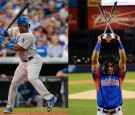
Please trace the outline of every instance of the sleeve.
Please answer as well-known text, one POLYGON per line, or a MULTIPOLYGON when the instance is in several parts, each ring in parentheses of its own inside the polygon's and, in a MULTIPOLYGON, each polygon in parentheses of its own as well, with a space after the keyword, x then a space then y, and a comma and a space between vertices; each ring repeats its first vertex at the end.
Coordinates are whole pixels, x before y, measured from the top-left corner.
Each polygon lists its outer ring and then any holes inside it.
POLYGON ((118 75, 120 83, 120 87, 122 87, 123 82, 126 74, 126 70, 125 72, 119 69, 118 71, 118 75))
POLYGON ((60 71, 64 73, 67 74, 68 74, 68 67, 65 68, 60 71))
POLYGON ((95 71, 92 71, 92 76, 94 80, 94 81, 100 78, 100 73, 101 71, 99 66, 95 71))
POLYGON ((71 73, 76 71, 77 69, 76 65, 68 65, 68 72, 71 73))
POLYGON ((123 81, 124 79, 126 74, 126 70, 125 72, 119 69, 118 72, 118 77, 122 79, 123 81))
POLYGON ((99 89, 100 83, 100 81, 101 71, 99 66, 95 71, 92 71, 92 74, 95 85, 96 90, 97 94, 99 89))
POLYGON ((19 28, 17 27, 13 27, 9 29, 7 30, 9 31, 7 31, 10 37, 16 38, 17 34, 17 33, 19 30, 19 28))
POLYGON ((27 49, 31 43, 32 41, 32 37, 31 36, 27 34, 26 36, 24 33, 21 37, 21 39, 17 44, 24 48, 25 49, 27 49))

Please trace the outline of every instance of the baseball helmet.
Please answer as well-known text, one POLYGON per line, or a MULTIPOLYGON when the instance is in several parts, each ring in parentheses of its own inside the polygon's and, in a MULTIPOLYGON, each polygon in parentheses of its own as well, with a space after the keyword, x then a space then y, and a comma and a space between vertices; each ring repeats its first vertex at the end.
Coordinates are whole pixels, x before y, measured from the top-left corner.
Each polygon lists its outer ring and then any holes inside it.
POLYGON ((24 26, 29 25, 29 20, 26 16, 22 16, 18 18, 17 23, 19 25, 20 25, 24 26))

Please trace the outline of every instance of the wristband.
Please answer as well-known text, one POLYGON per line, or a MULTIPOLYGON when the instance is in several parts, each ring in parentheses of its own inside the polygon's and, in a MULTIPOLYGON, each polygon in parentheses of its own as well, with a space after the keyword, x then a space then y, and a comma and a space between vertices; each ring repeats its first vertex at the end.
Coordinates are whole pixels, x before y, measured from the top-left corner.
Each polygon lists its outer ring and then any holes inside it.
POLYGON ((9 42, 8 47, 8 48, 12 50, 14 46, 14 44, 10 44, 9 42))
POLYGON ((95 46, 94 50, 99 52, 101 47, 101 43, 97 42, 96 46, 95 46))
POLYGON ((119 50, 123 50, 124 48, 121 42, 119 42, 118 50, 119 48, 119 50))

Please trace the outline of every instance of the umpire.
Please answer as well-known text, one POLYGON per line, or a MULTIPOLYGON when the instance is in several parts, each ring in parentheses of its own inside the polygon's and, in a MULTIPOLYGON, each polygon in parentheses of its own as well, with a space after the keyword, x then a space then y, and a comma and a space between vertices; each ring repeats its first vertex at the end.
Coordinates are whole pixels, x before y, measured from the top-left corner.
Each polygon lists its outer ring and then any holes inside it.
POLYGON ((116 71, 114 71, 114 62, 109 59, 104 62, 102 67, 100 67, 99 60, 98 62, 101 45, 102 39, 101 40, 101 36, 102 35, 98 36, 98 40, 92 55, 92 75, 94 80, 95 86, 96 84, 97 102, 98 105, 97 110, 97 115, 123 115, 121 105, 122 107, 122 84, 125 77, 126 71, 126 56, 125 51, 122 44, 119 36, 117 36, 118 46, 120 61, 119 59, 118 70, 116 71))

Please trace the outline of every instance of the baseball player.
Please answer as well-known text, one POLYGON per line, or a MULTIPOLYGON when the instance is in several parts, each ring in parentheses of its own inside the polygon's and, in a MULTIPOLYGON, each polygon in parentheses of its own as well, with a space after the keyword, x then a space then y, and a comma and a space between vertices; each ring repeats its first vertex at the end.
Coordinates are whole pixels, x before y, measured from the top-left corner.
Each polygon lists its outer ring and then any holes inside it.
MULTIPOLYGON (((66 104, 66 100, 65 95, 66 97, 65 91, 64 80, 62 79, 61 83, 61 87, 60 91, 62 99, 62 105, 64 108, 66 104)), ((66 67, 60 70, 56 73, 56 77, 65 78, 63 77, 68 77, 68 67, 66 67)))
POLYGON ((17 97, 16 101, 16 105, 17 103, 19 107, 19 103, 18 102, 22 100, 23 101, 25 101, 25 107, 30 107, 33 102, 36 103, 36 107, 43 107, 43 99, 37 92, 33 86, 29 81, 25 80, 25 81, 21 83, 18 87, 17 97))
POLYGON ((120 61, 119 59, 118 70, 116 71, 114 71, 114 62, 109 59, 105 61, 102 67, 101 68, 98 60, 101 46, 101 36, 102 35, 98 36, 98 40, 92 55, 92 73, 95 85, 96 85, 97 99, 97 105, 98 103, 97 111, 97 115, 123 115, 121 105, 122 107, 122 85, 126 72, 126 57, 124 48, 122 44, 119 36, 117 37, 119 53, 120 61))
POLYGON ((5 111, 4 109, 4 113, 12 113, 17 90, 19 84, 28 77, 28 79, 30 82, 41 96, 46 100, 48 105, 47 108, 47 112, 48 112, 53 108, 55 103, 57 99, 54 95, 49 92, 44 85, 39 79, 39 74, 42 66, 42 62, 41 58, 38 54, 36 50, 35 41, 35 39, 32 33, 29 29, 30 25, 29 23, 29 19, 25 16, 22 16, 18 18, 17 23, 18 23, 18 27, 13 27, 8 30, 9 31, 3 30, 1 33, 0 39, 0 43, 5 45, 8 48, 12 50, 17 51, 19 52, 19 56, 21 61, 15 71, 14 76, 9 89, 8 100, 8 101, 5 111), (5 40, 4 37, 8 37, 7 36, 15 38, 15 44, 12 44, 5 40))

